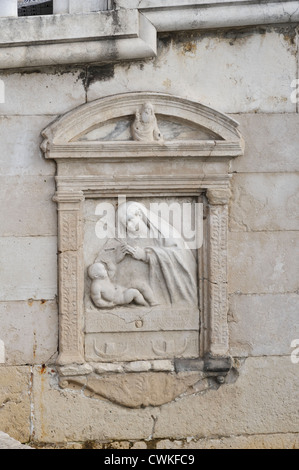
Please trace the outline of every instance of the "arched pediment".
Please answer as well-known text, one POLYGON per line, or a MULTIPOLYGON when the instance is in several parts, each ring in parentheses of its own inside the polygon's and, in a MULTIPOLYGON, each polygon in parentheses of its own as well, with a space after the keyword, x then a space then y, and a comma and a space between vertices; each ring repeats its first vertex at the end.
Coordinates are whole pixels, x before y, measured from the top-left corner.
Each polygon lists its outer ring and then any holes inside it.
POLYGON ((42 147, 45 152, 47 158, 101 158, 110 159, 114 157, 134 158, 155 156, 160 157, 188 157, 213 156, 234 157, 243 154, 243 141, 238 130, 238 123, 229 117, 205 105, 182 98, 166 94, 146 92, 138 92, 109 96, 81 106, 59 118, 42 132, 44 139, 42 147), (147 102, 152 106, 159 133, 161 138, 143 138, 137 140, 132 127, 139 112, 147 102))

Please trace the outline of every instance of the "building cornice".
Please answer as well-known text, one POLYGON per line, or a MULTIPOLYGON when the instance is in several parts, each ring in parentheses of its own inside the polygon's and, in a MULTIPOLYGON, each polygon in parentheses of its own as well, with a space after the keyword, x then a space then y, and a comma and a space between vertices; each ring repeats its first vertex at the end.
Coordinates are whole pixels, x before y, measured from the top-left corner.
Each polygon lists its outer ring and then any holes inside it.
POLYGON ((87 13, 14 18, 10 17, 0 18, 0 38, 1 58, 0 69, 28 68, 68 64, 96 64, 126 60, 135 60, 155 57, 157 50, 157 33, 163 32, 218 29, 299 22, 299 8, 298 1, 276 1, 214 0, 210 3, 206 0, 115 0, 115 10, 87 13))

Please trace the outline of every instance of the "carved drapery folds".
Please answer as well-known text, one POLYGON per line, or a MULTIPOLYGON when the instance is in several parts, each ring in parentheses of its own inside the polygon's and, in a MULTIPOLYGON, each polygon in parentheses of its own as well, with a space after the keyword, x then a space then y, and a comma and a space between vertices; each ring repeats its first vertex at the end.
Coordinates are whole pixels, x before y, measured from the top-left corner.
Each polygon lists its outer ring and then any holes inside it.
POLYGON ((84 105, 57 120, 43 132, 45 157, 55 159, 57 163, 57 190, 54 199, 57 203, 59 215, 59 368, 62 387, 84 387, 86 392, 100 395, 125 406, 135 407, 167 402, 184 393, 196 393, 210 386, 207 377, 214 377, 222 383, 231 366, 227 320, 227 239, 229 191, 228 161, 243 153, 243 143, 235 121, 209 107, 170 95, 143 92, 112 96, 84 105), (189 204, 192 208, 202 204, 205 218, 196 224, 202 223, 203 244, 190 249, 183 236, 164 236, 168 229, 174 230, 174 224, 167 224, 164 217, 156 216, 150 208, 152 203, 164 205, 166 201, 179 209, 189 204), (106 240, 100 240, 93 226, 100 223, 101 230, 105 225, 103 215, 109 208, 117 214, 108 228, 114 233, 106 240), (122 239, 116 231, 119 224, 117 217, 123 217, 126 236, 122 239), (135 388, 137 379, 139 394, 127 393, 135 388), (103 203, 106 210, 102 213, 98 207, 103 203), (130 201, 123 206, 123 199, 130 201), (113 393, 106 392, 113 386, 113 393))

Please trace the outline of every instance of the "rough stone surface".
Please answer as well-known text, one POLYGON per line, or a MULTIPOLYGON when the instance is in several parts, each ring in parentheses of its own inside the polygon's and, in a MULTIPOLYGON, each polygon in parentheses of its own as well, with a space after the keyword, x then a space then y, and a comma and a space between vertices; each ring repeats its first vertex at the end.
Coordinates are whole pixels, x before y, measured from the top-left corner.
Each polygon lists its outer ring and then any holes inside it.
POLYGON ((298 377, 298 365, 292 364, 290 357, 261 357, 259 358, 248 358, 240 371, 240 375, 235 383, 222 387, 218 390, 202 396, 184 398, 175 403, 171 403, 164 406, 157 415, 154 438, 169 438, 178 439, 182 436, 192 436, 196 438, 204 438, 218 436, 226 436, 246 434, 298 433, 299 415, 297 404, 299 396, 296 384, 298 377))
MULTIPOLYGON (((109 66, 109 76, 101 80, 101 68, 99 68, 99 77, 90 84, 87 95, 89 101, 111 94, 111 89, 115 94, 127 91, 143 91, 151 89, 154 82, 156 91, 182 96, 204 103, 226 113, 296 113, 296 105, 290 101, 290 84, 296 76, 296 45, 291 42, 288 36, 271 28, 267 34, 263 29, 243 32, 236 31, 225 33, 197 33, 168 36, 160 39, 160 46, 156 60, 133 64, 128 67, 120 65, 109 66), (192 70, 191 74, 182 74, 181 69, 192 70), (281 71, 279 81, 275 79, 278 69, 281 71), (256 70, 262 71, 262 76, 256 74, 256 70)), ((296 37, 293 31, 290 36, 296 37)))
POLYGON ((230 342, 231 354, 238 357, 242 356, 289 355, 291 351, 290 347, 292 339, 299 338, 298 311, 298 294, 268 294, 264 295, 231 295, 230 302, 229 316, 230 342))
POLYGON ((57 237, 0 237, 0 250, 3 255, 1 262, 0 282, 1 286, 0 293, 0 301, 38 300, 45 299, 54 299, 57 292, 57 261, 56 257, 57 249, 57 237))
POLYGON ((198 440, 191 438, 184 441, 176 440, 172 441, 168 440, 158 442, 156 449, 184 449, 188 450, 197 449, 299 449, 299 436, 295 433, 293 434, 289 433, 283 434, 277 433, 279 434, 263 434, 255 436, 238 436, 226 437, 218 439, 200 439, 198 440))
POLYGON ((229 235, 229 258, 230 262, 228 267, 229 293, 255 294, 296 292, 298 288, 297 270, 298 262, 296 259, 298 251, 297 247, 298 241, 298 232, 294 231, 281 231, 277 232, 231 232, 229 235))
POLYGON ((230 208, 230 230, 235 231, 260 231, 299 230, 299 173, 265 173, 259 174, 251 173, 234 175, 232 183, 232 196, 230 208))
POLYGON ((246 143, 244 155, 236 159, 232 160, 230 164, 232 172, 256 173, 281 172, 291 172, 299 170, 299 165, 297 155, 297 151, 299 144, 299 136, 297 130, 299 123, 299 115, 295 113, 285 114, 276 114, 272 113, 262 114, 254 114, 247 113, 243 114, 232 115, 240 124, 240 130, 246 143))
POLYGON ((77 70, 73 73, 41 73, 24 74, 18 73, 0 73, 0 79, 5 83, 5 103, 0 105, 0 113, 7 116, 16 115, 52 115, 56 116, 84 103, 85 101, 85 91, 83 81, 81 77, 82 70, 77 70))
POLYGON ((298 366, 291 363, 290 357, 248 358, 240 371, 240 376, 235 383, 227 384, 219 389, 203 394, 186 397, 161 407, 133 410, 119 407, 99 398, 90 399, 83 396, 80 390, 58 389, 55 376, 51 369, 42 370, 36 366, 34 373, 34 381, 35 437, 38 442, 77 442, 89 440, 139 440, 151 438, 156 439, 181 439, 189 436, 196 440, 200 438, 212 439, 215 435, 225 437, 236 436, 245 434, 254 435, 280 433, 296 433, 298 429, 299 417, 296 405, 298 398, 296 387, 298 372, 298 366), (57 419, 61 423, 57 429, 57 419), (106 422, 102 427, 102 420, 106 422))
POLYGON ((57 305, 56 301, 48 301, 44 299, 35 301, 31 299, 27 301, 11 302, 0 302, 0 324, 1 338, 4 342, 6 355, 6 364, 16 365, 33 364, 43 364, 54 360, 57 354, 58 342, 58 324, 57 305))
POLYGON ((0 366, 0 414, 1 430, 6 433, 7 433, 13 438, 23 442, 28 442, 30 437, 31 411, 32 389, 32 385, 31 368, 27 366, 19 367, 0 366))
POLYGON ((57 236, 57 225, 56 208, 52 199, 55 188, 54 177, 26 176, 21 176, 0 176, 0 197, 3 202, 0 209, 0 217, 1 221, 0 236, 2 237, 51 236, 57 236))
MULTIPOLYGON (((46 161, 43 156, 39 144, 41 140, 40 133, 49 123, 53 121, 53 116, 0 116, 0 138, 1 148, 5 148, 5 152, 1 153, 0 158, 0 175, 5 177, 10 176, 17 176, 21 174, 23 176, 54 176, 56 168, 54 163, 50 161, 46 161)), ((0 114, 3 114, 3 105, 0 105, 0 114)), ((26 109, 24 109, 24 114, 26 113, 26 109)))
POLYGON ((152 417, 153 412, 151 408, 136 410, 130 410, 101 399, 91 399, 85 396, 78 390, 62 390, 58 388, 56 375, 47 368, 43 370, 37 366, 34 370, 34 387, 33 391, 34 401, 34 422, 35 440, 42 442, 75 442, 116 439, 117 440, 146 439, 151 435, 154 421, 152 417))

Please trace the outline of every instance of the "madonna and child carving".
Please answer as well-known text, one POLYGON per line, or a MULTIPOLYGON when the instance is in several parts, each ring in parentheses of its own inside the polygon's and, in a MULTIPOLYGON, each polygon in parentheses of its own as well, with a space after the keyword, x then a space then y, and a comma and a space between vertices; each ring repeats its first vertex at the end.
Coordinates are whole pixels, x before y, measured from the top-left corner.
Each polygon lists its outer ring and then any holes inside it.
POLYGON ((91 281, 90 296, 95 307, 99 309, 112 309, 119 306, 141 307, 172 306, 183 305, 196 308, 198 304, 197 283, 197 264, 196 257, 183 238, 169 223, 147 209, 144 204, 133 201, 120 204, 117 212, 118 230, 123 236, 108 239, 98 254, 94 262, 88 269, 88 275, 91 281))

